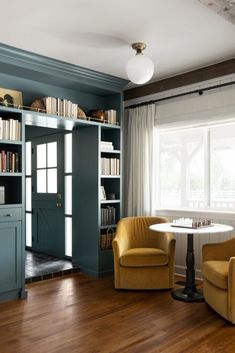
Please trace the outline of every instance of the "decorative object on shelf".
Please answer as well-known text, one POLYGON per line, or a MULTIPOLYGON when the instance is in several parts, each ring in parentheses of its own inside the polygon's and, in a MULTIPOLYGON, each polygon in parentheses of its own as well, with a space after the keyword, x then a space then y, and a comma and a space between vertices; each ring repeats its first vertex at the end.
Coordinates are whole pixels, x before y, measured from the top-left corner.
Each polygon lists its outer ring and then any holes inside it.
POLYGON ((106 200, 106 195, 105 191, 104 186, 101 186, 100 189, 100 200, 102 201, 106 200))
POLYGON ((116 110, 111 109, 106 111, 105 112, 105 118, 106 122, 110 123, 111 124, 116 124, 116 110))
POLYGON ((98 110, 92 110, 90 111, 90 115, 91 119, 94 118, 96 120, 100 120, 98 121, 104 122, 105 118, 105 111, 100 109, 98 110))
POLYGON ((180 219, 173 220, 173 222, 171 225, 172 227, 187 228, 197 229, 202 228, 209 227, 213 226, 213 225, 209 219, 204 219, 197 221, 194 220, 190 218, 178 218, 180 219))
POLYGON ((77 108, 77 118, 84 119, 86 119, 87 118, 85 113, 78 105, 77 108))
POLYGON ((126 66, 126 72, 129 79, 134 83, 139 84, 143 84, 149 81, 151 78, 153 74, 154 70, 154 65, 152 61, 149 57, 143 55, 142 51, 146 48, 146 44, 139 42, 137 43, 133 43, 132 46, 133 49, 136 50, 136 55, 129 60, 126 66))
POLYGON ((100 235, 100 248, 101 250, 105 250, 112 249, 112 242, 115 237, 115 232, 113 228, 107 228, 106 233, 100 235))
POLYGON ((108 196, 108 200, 115 200, 116 198, 116 197, 115 193, 109 193, 108 196))
POLYGON ((15 107, 19 107, 23 106, 23 103, 22 92, 19 91, 2 88, 0 88, 0 104, 4 105, 5 106, 15 107))
POLYGON ((46 108, 43 101, 41 99, 37 99, 33 101, 31 105, 31 110, 39 112, 46 112, 46 108))

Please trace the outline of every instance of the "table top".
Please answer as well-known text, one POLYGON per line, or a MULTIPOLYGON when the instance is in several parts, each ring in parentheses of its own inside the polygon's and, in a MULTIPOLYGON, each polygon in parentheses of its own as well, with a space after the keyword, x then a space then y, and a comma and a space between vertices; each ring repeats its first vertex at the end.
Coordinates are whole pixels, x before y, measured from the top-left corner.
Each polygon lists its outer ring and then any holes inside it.
POLYGON ((183 228, 175 227, 173 223, 160 223, 158 224, 154 224, 149 227, 151 230, 161 232, 181 233, 182 234, 203 234, 214 233, 227 232, 233 230, 232 226, 222 224, 212 223, 212 226, 201 228, 200 229, 196 228, 183 228))

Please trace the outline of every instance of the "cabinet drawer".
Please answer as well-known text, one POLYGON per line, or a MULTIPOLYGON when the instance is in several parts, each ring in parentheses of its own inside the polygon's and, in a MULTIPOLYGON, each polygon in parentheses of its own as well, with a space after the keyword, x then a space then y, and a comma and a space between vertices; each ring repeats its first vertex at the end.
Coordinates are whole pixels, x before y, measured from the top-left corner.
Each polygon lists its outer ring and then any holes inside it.
POLYGON ((20 208, 2 208, 4 209, 0 209, 0 222, 7 222, 19 220, 22 220, 22 209, 20 208))

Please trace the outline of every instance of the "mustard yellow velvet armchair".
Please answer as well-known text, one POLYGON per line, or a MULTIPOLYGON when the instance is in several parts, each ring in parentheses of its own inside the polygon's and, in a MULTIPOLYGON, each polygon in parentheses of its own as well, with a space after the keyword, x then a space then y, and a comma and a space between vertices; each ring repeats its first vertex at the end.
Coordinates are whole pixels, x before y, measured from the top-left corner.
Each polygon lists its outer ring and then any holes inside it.
POLYGON ((114 263, 115 285, 115 289, 161 289, 172 288, 174 284, 174 270, 175 248, 175 240, 173 235, 169 233, 163 233, 151 231, 148 227, 153 224, 168 222, 164 217, 128 217, 120 220, 117 226, 116 236, 113 241, 114 263))
POLYGON ((235 238, 219 243, 209 244, 205 244, 202 249, 202 270, 204 279, 203 280, 203 291, 206 302, 219 314, 226 319, 235 324, 235 238))

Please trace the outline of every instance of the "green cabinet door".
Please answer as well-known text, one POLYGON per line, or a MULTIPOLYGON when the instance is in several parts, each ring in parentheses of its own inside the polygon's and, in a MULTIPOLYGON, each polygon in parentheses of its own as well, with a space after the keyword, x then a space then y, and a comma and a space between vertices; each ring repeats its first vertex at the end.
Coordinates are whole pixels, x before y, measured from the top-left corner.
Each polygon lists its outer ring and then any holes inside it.
POLYGON ((22 242, 21 221, 14 222, 6 222, 0 223, 0 299, 16 298, 22 296, 22 242))

